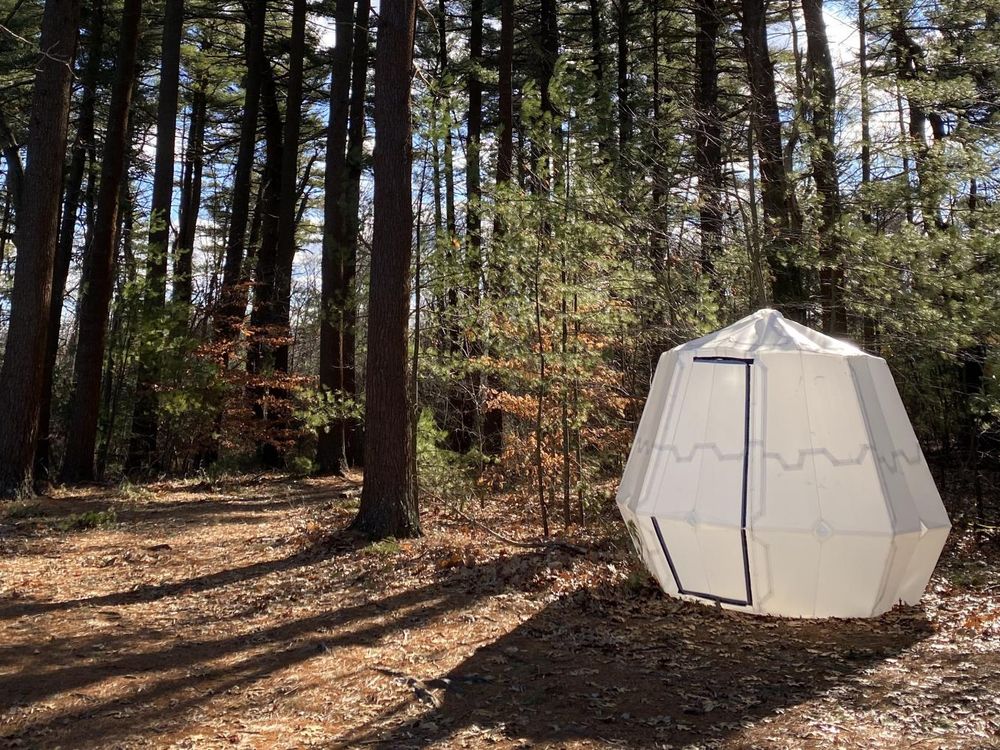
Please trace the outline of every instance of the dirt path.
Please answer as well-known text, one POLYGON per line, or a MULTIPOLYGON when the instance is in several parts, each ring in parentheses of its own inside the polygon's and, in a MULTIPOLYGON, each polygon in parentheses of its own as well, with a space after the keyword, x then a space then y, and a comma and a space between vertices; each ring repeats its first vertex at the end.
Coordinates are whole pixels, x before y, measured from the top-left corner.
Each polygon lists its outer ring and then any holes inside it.
MULTIPOLYGON (((343 532, 355 503, 350 482, 263 477, 208 484, 157 485, 112 495, 97 490, 10 509, 0 521, 0 747, 129 748, 465 747, 854 748, 1000 748, 1000 586, 995 563, 969 542, 956 544, 921 607, 895 611, 877 620, 814 622, 753 618, 666 599, 631 573, 615 522, 578 536, 589 554, 507 547, 441 511, 426 512, 427 538, 412 542, 368 545, 343 532)), ((497 528, 509 528, 509 505, 475 510, 497 528)))

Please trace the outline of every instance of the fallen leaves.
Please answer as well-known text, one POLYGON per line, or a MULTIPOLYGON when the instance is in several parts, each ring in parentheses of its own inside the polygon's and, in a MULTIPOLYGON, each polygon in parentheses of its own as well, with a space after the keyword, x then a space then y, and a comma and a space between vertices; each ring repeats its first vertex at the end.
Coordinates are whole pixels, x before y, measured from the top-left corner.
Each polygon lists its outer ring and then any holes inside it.
MULTIPOLYGON (((43 500, 46 517, 114 506, 117 526, 57 535, 25 518, 0 522, 5 528, 0 576, 0 747, 90 746, 143 747, 456 747, 893 748, 986 748, 1000 732, 1000 611, 993 558, 961 548, 959 573, 945 566, 920 608, 901 608, 871 621, 792 621, 751 617, 669 599, 637 574, 612 513, 570 533, 583 554, 557 547, 517 548, 431 503, 424 507, 424 539, 375 546, 346 534, 357 483, 259 477, 203 483, 179 482, 132 489, 129 501, 97 491, 43 500)), ((520 540, 538 540, 530 515, 499 496, 475 508, 477 520, 520 540)))

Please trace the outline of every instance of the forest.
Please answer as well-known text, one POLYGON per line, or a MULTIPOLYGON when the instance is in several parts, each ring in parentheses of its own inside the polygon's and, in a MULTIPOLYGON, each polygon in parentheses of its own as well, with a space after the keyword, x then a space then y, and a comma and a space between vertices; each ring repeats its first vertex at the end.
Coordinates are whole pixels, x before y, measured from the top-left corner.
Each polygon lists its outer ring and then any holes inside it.
MULTIPOLYGON (((1000 746, 1000 72, 1000 0, 0 0, 0 747, 302 747, 983 748, 1000 746), (647 570, 614 502, 662 353, 765 309, 886 361, 953 528, 923 598, 870 619, 762 617, 675 598, 647 570)), ((748 467, 743 457, 744 559, 748 467)))

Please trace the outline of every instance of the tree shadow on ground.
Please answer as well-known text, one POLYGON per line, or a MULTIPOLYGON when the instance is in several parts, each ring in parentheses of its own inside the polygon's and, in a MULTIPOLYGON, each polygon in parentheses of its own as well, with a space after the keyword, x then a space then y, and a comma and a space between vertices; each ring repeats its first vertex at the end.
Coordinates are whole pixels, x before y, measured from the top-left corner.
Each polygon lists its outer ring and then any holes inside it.
MULTIPOLYGON (((271 574, 285 572, 311 565, 354 550, 368 543, 366 539, 354 534, 344 534, 325 539, 321 542, 278 559, 264 561, 170 582, 140 585, 129 590, 74 599, 54 601, 44 601, 29 599, 0 600, 0 622, 16 618, 88 607, 111 607, 154 602, 166 598, 194 593, 254 580, 271 574)), ((0 645, 0 655, 5 650, 0 645)))
MULTIPOLYGON (((309 615, 226 636, 211 636, 212 627, 191 628, 180 618, 175 632, 128 630, 110 635, 106 632, 45 639, 45 648, 30 650, 23 641, 0 645, 0 711, 14 707, 30 708, 66 695, 78 697, 72 707, 54 712, 26 711, 9 723, 0 739, 28 746, 104 747, 127 738, 156 736, 188 711, 195 711, 214 696, 227 691, 244 691, 274 674, 336 650, 354 646, 374 647, 397 631, 422 627, 439 617, 472 604, 484 597, 518 589, 547 564, 544 554, 532 553, 500 561, 417 588, 383 596, 363 595, 358 603, 311 611, 309 615)), ((40 624, 39 615, 63 616, 59 610, 87 607, 87 613, 114 613, 113 607, 156 600, 196 590, 248 580, 332 558, 368 542, 355 534, 345 532, 329 538, 316 548, 290 557, 144 589, 48 605, 28 601, 20 611, 7 607, 5 617, 30 616, 19 623, 40 624)), ((197 601, 188 604, 187 617, 197 616, 197 601)))
POLYGON ((896 656, 932 633, 919 608, 901 609, 875 620, 792 621, 737 614, 696 604, 634 596, 630 591, 582 591, 554 602, 501 639, 484 646, 449 673, 410 685, 431 705, 416 719, 411 706, 400 706, 369 723, 368 729, 336 743, 332 747, 375 746, 389 748, 420 748, 481 734, 484 740, 520 739, 531 745, 559 747, 573 741, 647 748, 663 742, 710 743, 730 738, 747 725, 772 716, 852 680, 884 660, 896 656))
MULTIPOLYGON (((903 611, 875 620, 810 622, 761 619, 670 600, 647 588, 636 594, 622 587, 579 590, 554 601, 506 635, 485 645, 445 675, 393 675, 437 702, 414 721, 412 701, 401 704, 332 746, 426 747, 466 733, 486 732, 540 744, 582 740, 645 747, 664 737, 706 741, 727 738, 743 726, 805 701, 906 649, 931 632, 920 610, 903 611)), ((472 607, 481 600, 511 592, 546 591, 541 581, 552 560, 551 553, 536 551, 500 558, 481 565, 445 570, 432 584, 384 595, 349 587, 353 599, 252 625, 220 634, 200 611, 198 598, 184 601, 173 632, 129 628, 44 639, 44 647, 31 652, 20 638, 0 647, 0 709, 12 708, 2 739, 32 747, 104 747, 133 739, 147 743, 171 732, 184 733, 192 717, 208 712, 213 696, 262 694, 275 701, 274 687, 258 684, 319 657, 353 647, 380 648, 404 631, 437 626, 437 619, 472 607)), ((83 614, 115 614, 115 607, 153 601, 291 570, 283 585, 297 585, 297 569, 353 550, 364 541, 346 532, 298 555, 157 586, 39 608, 4 612, 23 629, 44 626, 39 616, 64 617, 63 609, 86 608, 83 614)), ((356 669, 378 675, 379 664, 360 662, 356 669)))

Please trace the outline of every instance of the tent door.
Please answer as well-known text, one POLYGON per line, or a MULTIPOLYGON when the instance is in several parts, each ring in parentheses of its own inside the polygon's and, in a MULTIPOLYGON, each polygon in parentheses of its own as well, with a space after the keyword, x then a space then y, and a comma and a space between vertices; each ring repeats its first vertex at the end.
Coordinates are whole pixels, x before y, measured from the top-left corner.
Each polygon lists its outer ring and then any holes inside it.
POLYGON ((676 455, 669 468, 669 491, 680 493, 675 507, 685 510, 651 520, 677 589, 682 594, 740 606, 752 605, 747 536, 747 506, 750 430, 750 398, 753 360, 727 357, 694 357, 683 403, 677 416, 676 455))

